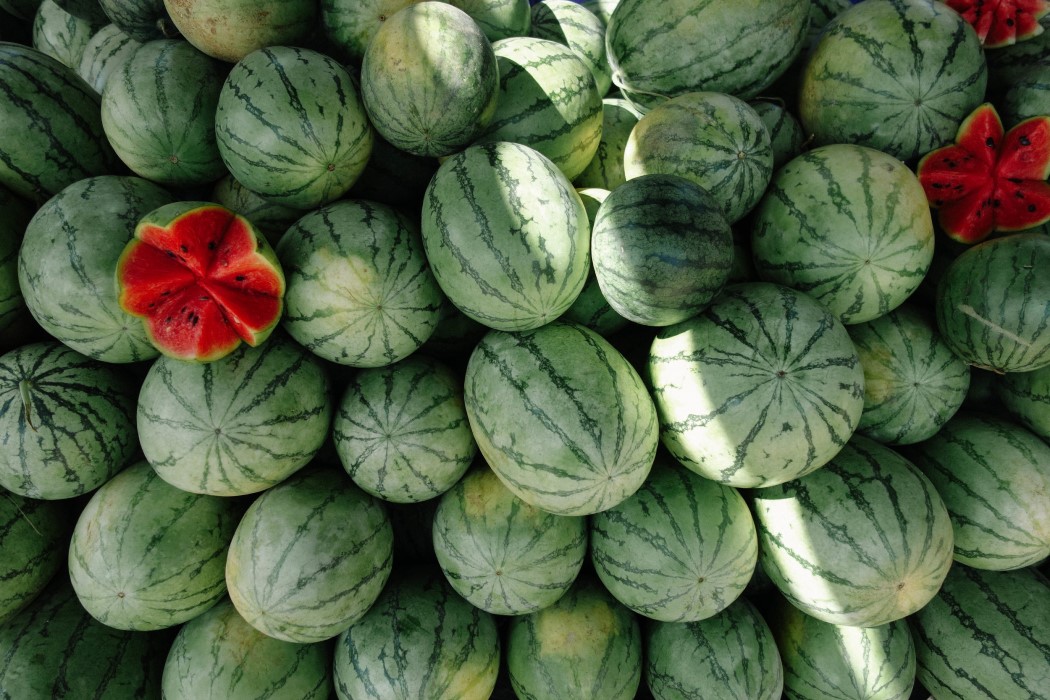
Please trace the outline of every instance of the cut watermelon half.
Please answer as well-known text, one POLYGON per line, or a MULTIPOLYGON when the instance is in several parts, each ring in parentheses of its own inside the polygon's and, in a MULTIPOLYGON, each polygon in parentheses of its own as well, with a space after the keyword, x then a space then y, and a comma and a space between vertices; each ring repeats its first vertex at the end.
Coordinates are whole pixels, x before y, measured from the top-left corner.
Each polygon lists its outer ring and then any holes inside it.
POLYGON ((1039 226, 1050 220, 1050 185, 1046 182, 1050 173, 1050 116, 1033 117, 1018 124, 1007 133, 994 107, 987 103, 980 106, 964 120, 958 131, 955 144, 932 151, 919 161, 917 173, 931 207, 937 209, 939 226, 951 237, 963 243, 977 243, 993 232, 1019 231, 1039 226))
POLYGON ((946 0, 947 4, 959 13, 967 22, 973 26, 983 46, 988 49, 1004 47, 1040 34, 1044 30, 1039 21, 1050 9, 1050 0, 946 0))
POLYGON ((243 341, 254 346, 264 341, 278 324, 283 308, 285 278, 274 251, 248 220, 221 206, 204 202, 177 202, 160 207, 144 217, 119 258, 116 271, 120 306, 129 313, 142 318, 151 343, 163 354, 184 360, 214 361, 230 353, 243 341))

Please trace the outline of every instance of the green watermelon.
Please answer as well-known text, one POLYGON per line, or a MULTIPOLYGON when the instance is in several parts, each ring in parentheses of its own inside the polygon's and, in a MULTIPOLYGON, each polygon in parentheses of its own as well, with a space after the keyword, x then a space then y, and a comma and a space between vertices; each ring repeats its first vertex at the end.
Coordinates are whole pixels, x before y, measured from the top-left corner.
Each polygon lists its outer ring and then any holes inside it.
POLYGON ((866 146, 909 161, 952 141, 961 121, 983 101, 987 80, 987 64, 976 32, 958 13, 937 0, 879 0, 857 4, 839 13, 828 23, 806 59, 799 92, 799 117, 805 131, 814 137, 816 146, 838 143, 866 146))
POLYGON ((0 185, 0 331, 5 335, 5 340, 0 342, 0 353, 14 348, 14 343, 9 344, 6 339, 8 333, 13 331, 19 321, 28 314, 23 295, 18 282, 18 255, 25 230, 33 212, 6 188, 0 185))
POLYGON ((209 199, 233 211, 249 220, 265 237, 272 247, 276 247, 280 238, 289 227, 303 216, 303 211, 271 202, 246 188, 231 175, 227 174, 215 183, 211 191, 209 199))
POLYGON ((726 609, 742 594, 755 569, 759 547, 754 523, 742 495, 734 488, 698 476, 665 455, 658 458, 650 476, 640 490, 620 504, 590 517, 590 557, 599 578, 614 597, 636 613, 665 622, 692 622, 709 618, 726 609))
POLYGON ((228 548, 242 510, 237 500, 188 493, 162 481, 146 461, 139 461, 115 476, 96 491, 80 513, 70 542, 68 558, 70 580, 82 605, 96 620, 118 629, 145 631, 169 628, 188 621, 210 608, 225 595, 224 566, 228 548))
POLYGON ((491 328, 510 331, 536 328, 557 318, 573 303, 582 289, 590 269, 590 227, 582 201, 563 173, 547 158, 534 149, 517 143, 498 142, 472 146, 444 161, 426 189, 422 215, 422 236, 427 259, 444 294, 467 316, 491 328))
POLYGON ((655 407, 638 373, 618 351, 600 335, 578 324, 556 321, 534 330, 519 332, 490 331, 472 352, 466 369, 464 398, 471 427, 485 460, 510 490, 527 503, 559 515, 587 515, 613 507, 642 487, 655 459, 658 435, 655 407))
MULTIPOLYGON (((335 59, 311 50, 287 46, 274 46, 251 52, 233 67, 222 86, 215 114, 215 130, 220 155, 232 175, 246 187, 272 201, 306 211, 335 200, 347 192, 363 171, 371 153, 373 133, 353 78, 335 59)), ((309 3, 298 0, 286 3, 291 8, 309 3)), ((200 5, 208 0, 179 3, 186 6, 200 5)))
POLYGON ((138 395, 137 424, 144 457, 165 481, 187 492, 223 496, 245 495, 274 486, 308 463, 320 449, 327 436, 333 411, 333 401, 326 369, 320 360, 281 334, 258 347, 243 346, 226 357, 210 363, 193 363, 166 357, 159 358, 149 369, 138 395))
POLYGON ((762 567, 786 598, 805 613, 831 624, 865 627, 882 625, 903 618, 924 606, 937 592, 952 564, 952 525, 947 508, 931 482, 915 466, 889 448, 861 436, 856 436, 827 464, 815 472, 786 483, 753 491, 752 506, 757 526, 762 567))
POLYGON ((1050 580, 1032 567, 1006 572, 982 571, 959 564, 952 568, 938 594, 910 620, 916 647, 918 680, 935 698, 964 698, 968 700, 1005 700, 1021 699, 1044 700, 1050 687, 1050 666, 1047 662, 1050 645, 1050 580))
POLYGON ((778 171, 755 212, 751 234, 751 246, 757 274, 761 279, 790 286, 814 296, 846 324, 863 323, 894 310, 919 287, 932 262, 934 246, 933 224, 928 202, 915 173, 894 157, 860 145, 838 144, 816 148, 792 160, 778 171))
POLYGON ((398 698, 446 698, 460 700, 485 700, 491 696, 496 683, 501 653, 500 637, 493 616, 467 603, 438 575, 417 569, 391 579, 369 612, 337 638, 333 669, 336 694, 340 700, 354 700, 398 698))
POLYGON ((375 136, 372 155, 363 173, 348 193, 348 198, 369 200, 388 204, 408 212, 418 212, 422 207, 424 193, 433 175, 440 165, 439 159, 414 155, 396 148, 380 136, 375 136))
POLYGON ((780 700, 784 682, 784 671, 775 641, 769 627, 753 604, 741 597, 718 614, 700 621, 686 622, 657 622, 649 624, 644 631, 646 657, 644 670, 646 685, 656 700, 683 700, 702 697, 707 700, 780 700))
POLYGON ((261 698, 287 697, 302 700, 328 700, 332 691, 331 668, 331 645, 326 643, 298 644, 278 640, 263 634, 245 622, 227 598, 181 627, 170 648, 163 668, 162 683, 163 696, 168 700, 200 700, 204 698, 222 698, 226 700, 257 700, 261 698))
POLYGON ((805 141, 805 135, 800 124, 797 119, 788 109, 783 102, 767 99, 754 99, 747 103, 756 111, 769 132, 773 154, 773 170, 775 171, 788 162, 802 153, 805 141))
POLYGON ((333 362, 354 367, 378 367, 391 364, 415 352, 435 329, 443 297, 429 265, 415 221, 391 206, 363 200, 343 200, 305 214, 280 239, 276 251, 287 276, 286 309, 282 324, 289 335, 316 355, 333 362))
POLYGON ((252 626, 267 635, 287 642, 316 643, 337 636, 365 614, 377 599, 392 570, 392 529, 382 504, 356 487, 341 470, 329 467, 302 472, 263 493, 249 507, 234 533, 226 564, 226 578, 231 599, 241 615, 252 626))
POLYGON ((953 523, 955 560, 973 568, 996 570, 1010 570, 1034 565, 1050 555, 1050 508, 1046 505, 1050 491, 1050 445, 1020 425, 995 415, 964 411, 955 415, 935 435, 911 447, 906 454, 929 478, 946 504, 953 523))
POLYGON ((3 490, 0 494, 0 550, 5 554, 0 561, 0 625, 32 602, 64 566, 72 520, 65 504, 28 498, 3 490))
POLYGON ((1050 366, 1034 371, 1009 373, 1001 376, 997 375, 993 387, 994 395, 1020 423, 1050 443, 1050 366))
POLYGON ((465 12, 476 22, 491 43, 510 37, 521 37, 529 35, 531 25, 530 0, 443 0, 465 12))
POLYGON ((606 96, 611 86, 611 70, 606 56, 605 37, 605 26, 592 11, 580 4, 569 0, 546 0, 532 5, 530 35, 537 38, 552 40, 568 46, 590 69, 600 96, 606 96))
POLYGON ((113 23, 103 27, 93 34, 86 45, 76 68, 78 75, 86 81, 95 91, 101 95, 110 76, 119 73, 121 67, 142 44, 129 36, 113 23))
POLYGON ((241 62, 248 54, 266 47, 300 45, 314 27, 318 16, 318 0, 163 0, 164 7, 179 34, 204 53, 231 63, 241 62))
POLYGON ((601 137, 595 155, 587 166, 575 179, 575 183, 578 188, 599 188, 611 190, 627 181, 624 171, 624 154, 631 132, 642 115, 629 101, 621 98, 603 98, 601 137))
POLYGON ((107 18, 135 41, 142 42, 166 38, 176 38, 179 34, 166 10, 164 0, 96 0, 107 18))
POLYGON ((571 586, 584 564, 588 543, 588 524, 584 517, 556 515, 527 504, 512 493, 489 468, 481 464, 470 472, 439 499, 432 524, 434 550, 441 569, 451 586, 471 604, 489 613, 501 615, 521 615, 535 612, 555 603, 571 586))
POLYGON ((31 498, 54 500, 71 498, 94 490, 127 465, 138 447, 134 420, 136 385, 133 378, 113 367, 82 355, 52 340, 25 345, 0 356, 0 446, 0 486, 14 493, 31 498))
POLYGON ((75 71, 78 67, 82 56, 92 36, 102 25, 88 20, 75 17, 51 0, 43 0, 35 16, 32 30, 34 48, 58 60, 75 71))
POLYGON ((372 38, 384 22, 400 10, 422 0, 321 0, 319 22, 324 35, 331 44, 353 64, 359 65, 372 38))
POLYGON ((386 501, 401 502, 419 502, 438 496, 453 486, 468 469, 478 450, 470 429, 463 400, 462 376, 441 362, 418 353, 386 367, 363 369, 352 377, 340 400, 332 429, 332 436, 339 459, 353 481, 365 491, 386 501))
POLYGON ((661 329, 652 342, 648 360, 649 377, 660 420, 662 442, 679 461, 702 476, 736 487, 770 486, 798 478, 821 467, 839 451, 856 429, 863 409, 863 371, 845 327, 809 295, 781 286, 762 282, 731 285, 702 313, 678 324, 661 329))
POLYGON ((123 162, 137 175, 164 185, 186 187, 211 183, 227 173, 215 140, 215 110, 227 71, 226 64, 205 55, 183 40, 160 39, 147 42, 132 53, 107 82, 102 94, 101 112, 103 128, 110 143, 123 162))

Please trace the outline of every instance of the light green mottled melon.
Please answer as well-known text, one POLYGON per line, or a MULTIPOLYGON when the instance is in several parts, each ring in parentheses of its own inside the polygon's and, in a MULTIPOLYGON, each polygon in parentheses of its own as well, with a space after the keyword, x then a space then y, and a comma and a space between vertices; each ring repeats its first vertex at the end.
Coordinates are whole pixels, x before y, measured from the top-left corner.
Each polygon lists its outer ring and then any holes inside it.
POLYGON ((178 32, 188 41, 204 53, 231 63, 239 62, 249 54, 265 47, 301 45, 316 24, 318 13, 318 0, 164 0, 164 7, 178 32))
POLYGON ((110 76, 119 72, 121 67, 142 43, 132 38, 113 23, 104 26, 92 35, 84 49, 79 63, 76 68, 78 74, 101 95, 110 76))
POLYGON ((997 376, 992 388, 995 397, 1009 410, 1010 414, 1031 431, 1050 442, 1050 366, 1030 372, 1015 372, 997 376))
POLYGON ((319 23, 326 38, 353 64, 359 65, 372 38, 385 21, 391 17, 398 11, 422 0, 321 0, 319 23))
POLYGON ((773 170, 775 171, 801 153, 805 142, 805 135, 800 124, 797 119, 786 107, 783 103, 769 100, 755 99, 748 103, 758 114, 770 133, 771 147, 773 154, 773 170))
POLYGON ((532 19, 529 0, 443 0, 464 11, 474 20, 483 31, 491 43, 510 37, 521 37, 529 35, 532 19))
POLYGON ((606 57, 605 40, 605 27, 601 20, 583 5, 567 0, 547 0, 533 4, 531 12, 532 16, 530 35, 538 38, 552 40, 567 46, 586 63, 594 78, 599 95, 603 96, 607 94, 611 86, 611 70, 606 57))
POLYGON ((34 48, 58 60, 75 71, 92 36, 103 25, 71 14, 51 0, 44 0, 36 12, 32 29, 34 48))
POLYGON ((578 188, 599 188, 611 190, 624 183, 626 179, 624 172, 624 153, 632 130, 642 115, 629 101, 621 98, 603 98, 601 138, 594 156, 588 165, 576 178, 574 182, 578 188))
POLYGON ((618 4, 620 0, 580 0, 580 4, 590 10, 600 19, 603 24, 607 26, 610 17, 613 11, 618 4))

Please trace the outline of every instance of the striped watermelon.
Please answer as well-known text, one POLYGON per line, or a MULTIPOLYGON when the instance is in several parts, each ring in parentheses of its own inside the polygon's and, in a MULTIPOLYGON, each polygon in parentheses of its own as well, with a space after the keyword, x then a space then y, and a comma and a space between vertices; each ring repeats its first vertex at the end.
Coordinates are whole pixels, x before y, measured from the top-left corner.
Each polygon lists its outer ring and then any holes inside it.
POLYGON ((163 668, 162 687, 163 697, 169 700, 200 700, 204 698, 223 698, 229 700, 255 700, 260 698, 285 697, 301 700, 328 700, 332 691, 331 668, 331 644, 295 644, 268 637, 246 623, 229 600, 225 599, 181 627, 170 648, 163 668))
POLYGON ((916 652, 907 621, 902 619, 883 625, 865 628, 830 624, 808 615, 785 601, 777 600, 765 615, 774 636, 784 666, 784 696, 786 700, 910 700, 915 683, 916 669, 916 652))
POLYGON ((134 40, 140 42, 145 42, 156 39, 177 37, 179 33, 172 22, 163 0, 96 0, 99 6, 111 23, 118 27, 134 40))
POLYGON ((424 2, 410 5, 397 12, 379 27, 364 53, 361 66, 361 96, 370 121, 381 136, 397 148, 419 156, 445 156, 462 149, 477 138, 493 118, 496 111, 500 77, 492 45, 468 14, 445 2, 424 2))
POLYGON ((138 393, 137 424, 144 457, 165 481, 187 492, 223 496, 233 496, 259 492, 279 483, 313 459, 327 437, 333 411, 331 392, 326 370, 320 359, 280 334, 257 347, 243 345, 230 355, 210 363, 194 363, 163 356, 152 364, 138 393))
POLYGON ((645 678, 647 686, 656 700, 675 700, 701 697, 707 700, 780 700, 784 682, 784 670, 772 633, 757 609, 742 597, 718 614, 700 621, 688 622, 658 622, 648 625, 644 632, 644 644, 646 649, 645 678))
POLYGON ((952 563, 952 526, 948 511, 931 482, 915 466, 890 449, 861 436, 855 436, 824 468, 791 482, 754 491, 752 505, 757 526, 762 567, 790 602, 812 616, 833 624, 867 627, 882 625, 907 616, 924 606, 936 593, 952 563))
POLYGON ((529 0, 443 0, 465 12, 473 19, 484 32, 489 41, 493 42, 510 37, 520 37, 529 35, 531 23, 530 5, 529 0))
POLYGON ((101 125, 99 96, 72 69, 53 58, 26 46, 0 41, 0 122, 5 126, 0 140, 0 183, 21 197, 41 202, 81 179, 113 172, 119 163, 106 138, 101 125))
POLYGON ((935 598, 910 619, 916 647, 918 680, 937 698, 964 698, 968 700, 1010 700, 1019 699, 1044 700, 1050 696, 1050 665, 1047 661, 1050 647, 1050 580, 1031 567, 1008 572, 982 571, 961 565, 955 565, 935 598))
POLYGON ((392 568, 392 532, 388 516, 380 503, 360 490, 337 468, 321 468, 300 473, 263 493, 251 504, 236 529, 226 563, 226 579, 233 604, 248 623, 266 635, 289 642, 314 643, 335 637, 364 615, 382 591, 392 568))
POLYGON ((164 185, 186 187, 212 183, 227 172, 220 156, 215 135, 215 110, 227 71, 226 64, 203 54, 185 41, 177 39, 160 39, 147 42, 136 50, 106 84, 102 95, 101 112, 103 128, 110 143, 123 162, 137 175, 164 185))
POLYGON ((564 174, 547 158, 532 148, 517 143, 497 142, 469 147, 444 161, 426 189, 422 215, 422 235, 427 258, 444 295, 467 316, 491 328, 510 331, 536 328, 559 317, 579 295, 590 269, 590 228, 584 205, 564 174))
POLYGON ((275 248, 280 238, 290 226, 303 216, 303 211, 269 201, 245 187, 231 175, 227 174, 217 181, 211 190, 209 199, 248 219, 258 231, 264 235, 270 245, 275 248))
POLYGON ((788 162, 802 153, 805 141, 805 135, 800 124, 795 116, 790 112, 782 101, 776 101, 768 99, 755 99, 747 103, 756 111, 769 132, 773 157, 773 170, 775 171, 788 162))
POLYGON ((155 634, 119 630, 98 622, 84 610, 65 576, 59 575, 32 605, 0 625, 0 697, 4 700, 31 700, 53 698, 91 698, 99 700, 159 700, 161 696, 161 677, 166 642, 155 634))
POLYGON ((1008 127, 1012 127, 1025 120, 1033 117, 1044 116, 1050 112, 1050 69, 1042 66, 1037 66, 1032 68, 1026 76, 1009 84, 1000 102, 1003 120, 1008 127))
POLYGON ((359 65, 371 39, 386 20, 400 10, 422 0, 321 0, 319 22, 325 38, 354 65, 359 65))
MULTIPOLYGON (((220 155, 233 176, 245 186, 268 199, 294 208, 311 209, 339 198, 352 186, 363 170, 371 152, 373 133, 353 79, 335 59, 311 50, 286 46, 274 46, 253 52, 239 61, 229 73, 221 89, 215 115, 215 130, 220 155)), ((300 0, 287 3, 290 8, 307 4, 300 0)), ((185 2, 189 6, 201 3, 185 2)))
POLYGON ((305 214, 281 238, 276 249, 287 279, 283 328, 298 342, 325 360, 355 367, 377 367, 391 364, 412 354, 425 342, 436 326, 443 297, 428 263, 416 222, 393 207, 363 200, 342 200, 305 214))
POLYGON ((471 605, 456 594, 440 576, 427 571, 410 571, 391 580, 371 609, 337 639, 333 667, 336 695, 340 700, 354 700, 398 698, 454 698, 458 700, 484 700, 490 697, 495 686, 500 660, 501 644, 495 620, 491 615, 471 605))
POLYGON ((139 461, 118 474, 96 491, 80 513, 70 542, 68 560, 70 580, 82 605, 96 620, 118 629, 141 631, 165 629, 186 622, 212 607, 225 593, 224 566, 228 547, 242 509, 237 501, 182 491, 161 480, 147 462, 139 461))
MULTIPOLYGON (((610 16, 620 0, 579 0, 579 4, 585 7, 591 11, 600 19, 604 26, 607 26, 610 16)), ((535 0, 538 2, 543 0, 535 0)))
POLYGON ((654 399, 659 413, 662 442, 678 460, 701 476, 737 487, 769 486, 789 481, 820 468, 843 447, 858 425, 863 407, 863 372, 846 329, 815 299, 795 290, 767 283, 745 283, 728 287, 705 311, 689 320, 660 330, 652 342, 647 365, 654 399))
POLYGON ((0 356, 0 446, 0 486, 14 493, 31 498, 57 500, 75 497, 97 488, 129 463, 137 448, 134 414, 136 386, 133 379, 116 368, 84 356, 53 340, 22 346, 0 356))
POLYGON ((150 359, 159 353, 148 340, 143 324, 120 308, 114 277, 117 261, 126 245, 133 237, 135 227, 141 217, 172 200, 172 196, 157 185, 137 177, 102 176, 81 180, 66 188, 38 210, 26 229, 19 255, 19 283, 29 309, 36 321, 51 335, 79 352, 107 362, 126 363, 150 359))
POLYGON ((709 192, 721 207, 730 223, 738 221, 759 201, 772 176, 773 158, 770 135, 758 113, 743 100, 723 93, 698 91, 684 94, 662 103, 645 113, 632 130, 624 152, 624 172, 627 179, 655 173, 679 175, 691 180, 709 192))
POLYGON ((629 700, 635 697, 642 675, 642 642, 639 621, 633 613, 613 598, 593 576, 582 575, 556 603, 532 614, 511 618, 507 629, 506 654, 510 683, 518 698, 547 698, 551 700, 577 700, 581 698, 601 698, 605 700, 629 700))
POLYGON ((759 547, 754 523, 743 497, 734 488, 698 476, 666 456, 658 458, 649 478, 638 492, 618 505, 590 517, 590 557, 598 576, 616 599, 640 615, 666 622, 692 622, 712 617, 730 606, 741 595, 754 572, 759 547))
POLYGON ((1050 266, 1050 237, 1040 233, 1023 233, 989 240, 968 249, 952 263, 940 278, 935 305, 938 328, 952 350, 970 364, 1000 373, 1033 371, 1050 364, 1050 333, 1046 330, 1050 315, 1050 278, 1041 272, 1050 266))
POLYGON ((849 331, 864 371, 865 406, 857 429, 859 433, 885 444, 896 445, 915 443, 931 437, 953 416, 965 400, 970 382, 970 367, 954 354, 937 332, 934 322, 916 305, 907 302, 890 313, 868 322, 849 326, 849 331))
POLYGON ((568 47, 553 41, 531 37, 511 37, 495 42, 493 48, 497 58, 500 82, 499 94, 495 115, 476 143, 515 142, 537 150, 550 159, 570 181, 583 172, 596 153, 601 136, 602 116, 602 97, 586 64, 568 47))
POLYGON ((613 82, 630 100, 651 106, 666 98, 697 91, 715 91, 749 99, 759 94, 789 68, 802 49, 808 28, 809 0, 738 0, 728 3, 705 0, 665 0, 659 12, 653 12, 648 0, 621 0, 612 12, 607 29, 608 58, 613 70, 613 82))
POLYGON ((1047 501, 1050 490, 1050 446, 1034 434, 1007 419, 988 414, 965 411, 957 414, 930 438, 913 446, 905 453, 929 478, 946 504, 953 523, 955 560, 974 569, 1007 570, 1034 565, 1050 555, 1050 508, 1047 501))
POLYGON ((587 166, 575 179, 575 183, 578 188, 599 188, 611 190, 627 181, 624 171, 624 153, 632 130, 642 115, 629 101, 621 98, 604 98, 603 102, 601 136, 595 155, 587 166))
POLYGON ((388 367, 363 369, 352 377, 340 400, 332 429, 332 437, 341 463, 354 482, 365 491, 386 501, 410 503, 432 499, 450 489, 467 470, 477 453, 477 447, 470 429, 463 400, 462 376, 443 363, 417 353, 388 367))
POLYGON ((998 376, 993 388, 996 397, 1020 423, 1050 443, 1050 365, 1041 369, 1029 372, 1017 372, 998 376))
MULTIPOLYGON (((179 34, 204 53, 231 63, 242 61, 248 54, 266 47, 299 46, 315 27, 318 14, 318 0, 164 0, 164 7, 179 34)), ((338 100, 346 97, 329 85, 325 93, 338 100)), ((310 99, 311 107, 319 108, 320 104, 310 99)), ((314 97, 321 98, 321 92, 314 97)))
POLYGON ((750 244, 759 278, 793 287, 816 297, 845 324, 863 323, 895 309, 919 287, 932 262, 934 246, 933 224, 928 202, 916 175, 896 158, 870 148, 843 143, 816 148, 794 159, 778 171, 755 212, 750 244))
POLYGON ((483 457, 510 490, 525 502, 558 515, 588 515, 615 506, 639 489, 649 473, 655 457, 658 435, 655 408, 641 378, 620 352, 595 332, 576 324, 558 321, 534 330, 515 333, 491 330, 474 349, 466 369, 464 398, 471 427, 483 457))
POLYGON ((133 39, 115 25, 110 24, 103 27, 93 34, 85 47, 79 63, 76 67, 77 72, 97 93, 101 94, 111 75, 119 73, 121 67, 142 43, 133 39))
POLYGON ((5 554, 0 561, 0 625, 32 602, 64 566, 72 520, 66 505, 57 502, 25 498, 5 490, 0 492, 0 550, 5 554))
POLYGON ((35 15, 32 31, 33 48, 56 59, 76 71, 83 54, 92 36, 102 25, 70 14, 52 0, 43 0, 35 15))
POLYGON ((471 604, 489 613, 501 615, 521 615, 535 612, 555 603, 572 585, 584 564, 588 545, 588 526, 585 517, 550 514, 526 503, 505 487, 495 473, 480 464, 440 498, 433 520, 433 541, 438 563, 451 586, 471 604))
POLYGON ((593 76, 599 95, 604 96, 608 93, 611 86, 611 70, 606 56, 605 37, 605 26, 591 11, 579 3, 568 0, 546 0, 532 6, 530 36, 550 40, 566 45, 587 65, 593 76))
POLYGON ((907 161, 953 141, 960 123, 983 101, 987 80, 987 64, 976 32, 958 13, 936 0, 877 0, 846 9, 829 22, 807 58, 800 81, 799 116, 805 132, 814 136, 816 145, 839 143, 867 146, 907 161))

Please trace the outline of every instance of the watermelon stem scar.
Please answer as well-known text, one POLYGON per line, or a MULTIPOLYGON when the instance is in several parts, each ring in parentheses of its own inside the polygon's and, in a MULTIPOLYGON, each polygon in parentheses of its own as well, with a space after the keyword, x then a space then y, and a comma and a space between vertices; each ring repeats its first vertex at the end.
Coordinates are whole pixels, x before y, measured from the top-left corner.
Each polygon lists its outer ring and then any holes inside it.
POLYGON ((255 346, 264 341, 275 328, 283 310, 284 275, 273 250, 247 219, 220 205, 204 202, 176 202, 156 209, 141 220, 116 265, 119 301, 124 310, 143 319, 148 339, 162 353, 180 359, 212 362, 230 353, 243 341, 255 346))
POLYGON ((19 393, 23 406, 26 423, 35 433, 37 429, 32 420, 31 401, 30 391, 32 387, 29 379, 21 379, 18 384, 19 393))

